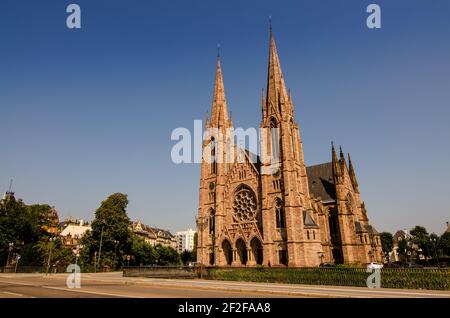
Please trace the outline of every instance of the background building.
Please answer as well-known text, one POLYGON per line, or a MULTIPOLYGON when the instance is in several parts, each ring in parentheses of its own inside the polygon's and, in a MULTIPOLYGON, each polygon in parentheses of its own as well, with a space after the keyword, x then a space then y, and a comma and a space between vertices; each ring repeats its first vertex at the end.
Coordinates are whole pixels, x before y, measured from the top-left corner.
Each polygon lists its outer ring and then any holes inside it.
POLYGON ((145 224, 140 221, 131 221, 131 226, 133 233, 142 238, 149 244, 153 246, 160 244, 167 247, 171 247, 175 249, 177 248, 177 242, 175 236, 169 231, 157 228, 151 227, 145 224))
POLYGON ((177 251, 178 253, 182 253, 184 251, 193 251, 194 249, 194 239, 196 232, 196 231, 190 228, 185 231, 180 231, 175 234, 176 239, 177 243, 177 251))
POLYGON ((62 223, 63 229, 60 234, 60 236, 62 239, 64 246, 73 250, 80 248, 80 243, 81 239, 87 232, 92 230, 90 226, 85 224, 83 220, 79 220, 77 224, 72 221, 66 224, 62 223))

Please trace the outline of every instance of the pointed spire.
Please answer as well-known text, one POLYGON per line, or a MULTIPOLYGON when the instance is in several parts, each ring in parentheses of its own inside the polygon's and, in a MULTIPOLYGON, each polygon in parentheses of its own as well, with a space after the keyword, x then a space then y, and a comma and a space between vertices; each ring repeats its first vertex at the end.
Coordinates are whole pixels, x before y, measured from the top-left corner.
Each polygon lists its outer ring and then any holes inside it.
POLYGON ((337 162, 337 156, 333 141, 331 141, 332 153, 332 161, 333 163, 337 162))
POLYGON ((336 184, 341 183, 342 179, 342 172, 339 160, 338 161, 337 155, 333 142, 331 142, 332 152, 332 168, 333 172, 334 180, 336 184))
POLYGON ((279 101, 287 101, 288 97, 283 75, 279 59, 274 37, 272 30, 272 25, 270 21, 270 38, 269 61, 268 69, 267 90, 267 106, 269 111, 269 105, 272 104, 276 110, 278 106, 279 101))
POLYGON ((356 176, 351 159, 350 154, 348 154, 349 167, 349 171, 350 179, 352 183, 354 190, 359 193, 359 187, 356 176))
POLYGON ((207 110, 206 112, 205 127, 208 128, 210 123, 209 116, 209 114, 207 110))
POLYGON ((229 118, 229 123, 228 127, 233 127, 233 120, 232 111, 230 111, 229 118))
POLYGON ((215 81, 214 94, 211 115, 211 125, 216 128, 221 127, 226 127, 228 124, 228 115, 225 94, 223 79, 220 60, 220 53, 218 50, 217 60, 216 77, 215 81))

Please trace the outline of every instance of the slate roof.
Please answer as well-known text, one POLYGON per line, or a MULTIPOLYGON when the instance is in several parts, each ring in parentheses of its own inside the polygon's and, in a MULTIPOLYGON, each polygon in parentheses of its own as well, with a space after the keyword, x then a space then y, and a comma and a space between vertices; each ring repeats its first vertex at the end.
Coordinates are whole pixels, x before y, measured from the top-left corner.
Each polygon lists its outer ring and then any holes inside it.
POLYGON ((335 189, 333 176, 332 169, 332 162, 325 163, 306 167, 306 170, 308 178, 309 190, 312 195, 316 197, 320 197, 323 202, 334 201, 336 197, 335 193, 335 189))

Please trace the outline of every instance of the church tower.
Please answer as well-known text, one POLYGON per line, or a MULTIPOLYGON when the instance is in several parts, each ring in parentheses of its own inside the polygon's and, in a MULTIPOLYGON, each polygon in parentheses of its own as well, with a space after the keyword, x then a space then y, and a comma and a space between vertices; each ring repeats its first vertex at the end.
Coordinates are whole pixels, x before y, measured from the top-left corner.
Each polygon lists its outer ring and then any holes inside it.
POLYGON ((317 219, 312 211, 302 147, 302 143, 298 124, 294 117, 294 107, 292 99, 286 88, 273 33, 270 27, 270 39, 269 58, 266 95, 262 102, 262 120, 260 125, 263 136, 261 150, 262 209, 265 264, 296 266, 319 266, 322 250, 317 219))
POLYGON ((350 264, 363 263, 361 264, 382 260, 381 254, 379 233, 370 225, 365 206, 360 197, 359 188, 354 168, 349 154, 348 157, 348 166, 342 148, 340 149, 339 159, 333 144, 332 147, 332 161, 336 198, 336 209, 334 209, 333 217, 336 220, 339 244, 339 248, 334 255, 335 260, 340 263, 350 264))
POLYGON ((217 249, 217 229, 221 228, 225 211, 223 207, 224 188, 229 169, 232 163, 229 156, 233 151, 233 125, 232 120, 227 111, 227 106, 220 59, 219 53, 217 59, 216 74, 212 105, 211 112, 211 116, 206 115, 205 132, 202 145, 202 151, 203 157, 201 167, 200 192, 200 202, 197 220, 199 230, 198 239, 198 243, 197 258, 199 262, 212 265, 216 263, 217 249))

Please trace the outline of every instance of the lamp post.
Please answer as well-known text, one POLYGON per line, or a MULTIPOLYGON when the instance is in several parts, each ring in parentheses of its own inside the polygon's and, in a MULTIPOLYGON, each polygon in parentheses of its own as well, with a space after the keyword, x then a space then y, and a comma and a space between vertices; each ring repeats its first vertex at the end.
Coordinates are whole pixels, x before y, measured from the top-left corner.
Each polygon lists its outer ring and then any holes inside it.
POLYGON ((80 252, 80 245, 77 245, 75 252, 75 257, 76 259, 75 264, 77 267, 78 263, 78 260, 80 252))
POLYGON ((440 268, 439 256, 437 250, 437 238, 435 237, 431 238, 430 239, 430 240, 434 249, 434 253, 436 258, 438 268, 439 266, 440 268))
POLYGON ((16 258, 15 273, 17 273, 18 264, 20 260, 21 256, 22 255, 18 254, 17 253, 16 258))
POLYGON ((100 265, 101 251, 102 247, 103 235, 104 229, 104 225, 102 224, 101 232, 100 243, 98 256, 97 263, 95 266, 95 273, 96 271, 97 265, 100 265))
MULTIPOLYGON (((198 218, 196 218, 196 222, 200 235, 200 259, 200 278, 204 277, 203 276, 203 232, 204 228, 207 224, 207 221, 203 222, 200 222, 198 218)), ((197 249, 199 248, 197 245, 197 249)))
POLYGON ((114 262, 116 263, 116 267, 118 267, 117 264, 118 266, 117 261, 117 252, 118 244, 120 243, 119 240, 114 240, 115 248, 114 262))
POLYGON ((95 251, 94 254, 94 271, 96 274, 97 262, 97 251, 95 251))
POLYGON ((11 242, 7 245, 9 246, 8 251, 8 255, 6 264, 6 268, 9 265, 10 255, 14 245, 15 244, 11 242))
POLYGON ((48 258, 46 274, 48 274, 51 262, 52 252, 54 238, 50 237, 49 240, 50 246, 49 250, 49 254, 48 258))

